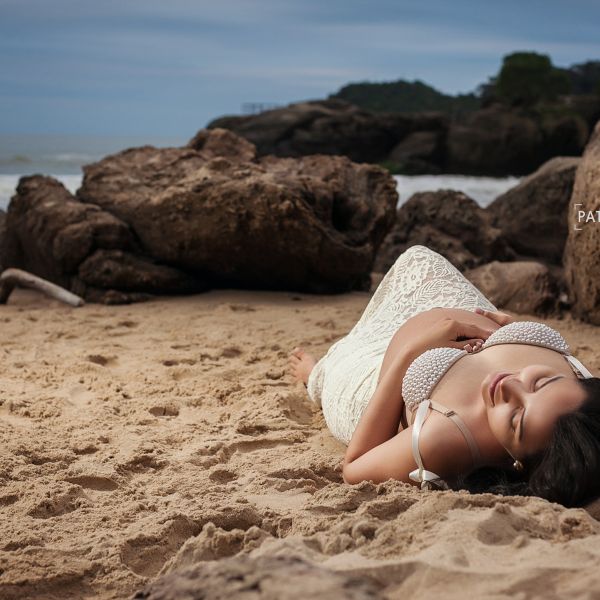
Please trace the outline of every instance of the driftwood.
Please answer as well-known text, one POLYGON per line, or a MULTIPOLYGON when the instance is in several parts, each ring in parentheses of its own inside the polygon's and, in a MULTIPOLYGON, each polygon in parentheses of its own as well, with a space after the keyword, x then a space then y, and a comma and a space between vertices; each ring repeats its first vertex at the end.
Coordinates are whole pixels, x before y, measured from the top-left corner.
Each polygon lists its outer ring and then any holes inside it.
POLYGON ((14 268, 9 268, 2 272, 0 276, 0 304, 6 304, 10 295, 15 287, 22 287, 36 290, 50 297, 76 307, 81 306, 85 303, 82 298, 59 286, 51 282, 23 270, 14 268))

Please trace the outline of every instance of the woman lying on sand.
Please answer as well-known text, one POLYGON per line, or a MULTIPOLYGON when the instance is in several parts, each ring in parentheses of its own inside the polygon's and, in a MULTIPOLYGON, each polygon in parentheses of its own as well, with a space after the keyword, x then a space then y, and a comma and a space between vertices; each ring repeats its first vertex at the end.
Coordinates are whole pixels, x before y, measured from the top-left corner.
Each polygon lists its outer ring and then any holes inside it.
POLYGON ((380 283, 359 321, 347 335, 333 344, 319 362, 301 348, 294 348, 288 361, 291 374, 306 385, 310 398, 321 407, 330 432, 347 446, 343 467, 344 482, 352 484, 365 480, 380 482, 392 478, 422 486, 508 494, 535 495, 570 506, 578 506, 600 496, 600 379, 595 377, 573 356, 561 334, 543 323, 516 320, 501 312, 442 255, 422 245, 414 245, 401 254, 380 283))

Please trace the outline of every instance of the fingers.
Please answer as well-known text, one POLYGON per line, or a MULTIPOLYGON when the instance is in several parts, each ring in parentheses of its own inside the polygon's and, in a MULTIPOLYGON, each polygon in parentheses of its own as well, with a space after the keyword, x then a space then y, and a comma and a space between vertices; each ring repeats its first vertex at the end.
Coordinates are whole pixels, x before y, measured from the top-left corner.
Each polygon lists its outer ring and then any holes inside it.
POLYGON ((514 321, 513 317, 505 313, 498 311, 491 311, 476 307, 473 311, 491 319, 497 323, 502 326, 510 323, 514 321))
POLYGON ((465 340, 458 342, 450 342, 448 345, 451 347, 457 348, 462 350, 466 350, 469 352, 475 352, 481 349, 481 348, 485 340, 479 339, 471 339, 469 340, 465 340))
POLYGON ((481 349, 482 346, 484 342, 480 339, 476 340, 470 341, 467 341, 463 347, 463 349, 467 350, 467 352, 476 352, 481 349))
MULTIPOLYGON (((493 330, 488 328, 473 324, 467 323, 461 323, 460 326, 459 336, 476 339, 487 339, 493 332, 493 330)), ((470 341, 467 338, 466 342, 470 341)))

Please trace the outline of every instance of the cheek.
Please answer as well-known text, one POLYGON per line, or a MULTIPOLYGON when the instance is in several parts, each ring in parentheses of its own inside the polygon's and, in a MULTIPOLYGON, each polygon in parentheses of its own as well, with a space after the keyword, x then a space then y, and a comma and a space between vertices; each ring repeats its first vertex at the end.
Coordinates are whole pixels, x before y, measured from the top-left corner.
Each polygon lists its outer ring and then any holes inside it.
POLYGON ((509 433, 507 428, 508 418, 506 411, 496 408, 492 408, 487 410, 488 421, 490 429, 496 438, 500 441, 505 441, 507 438, 509 433))

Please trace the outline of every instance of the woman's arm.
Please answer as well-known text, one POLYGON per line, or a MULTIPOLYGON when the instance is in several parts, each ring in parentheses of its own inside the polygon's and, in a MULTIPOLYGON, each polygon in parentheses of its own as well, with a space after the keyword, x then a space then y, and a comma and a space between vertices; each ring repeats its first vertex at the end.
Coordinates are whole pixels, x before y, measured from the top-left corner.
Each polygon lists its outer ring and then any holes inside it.
POLYGON ((484 340, 491 334, 491 330, 475 324, 450 318, 443 318, 425 327, 393 355, 392 363, 388 367, 378 384, 374 393, 361 417, 345 453, 344 466, 355 460, 373 448, 389 440, 397 434, 404 402, 402 395, 402 382, 408 368, 413 360, 427 349, 438 347, 452 347, 461 348, 465 342, 456 341, 461 337, 472 342, 476 336, 484 340))
POLYGON ((393 361, 379 382, 375 391, 360 419, 345 453, 344 466, 397 434, 404 403, 401 390, 404 376, 409 365, 415 357, 413 352, 407 351, 401 351, 394 356, 393 361))

